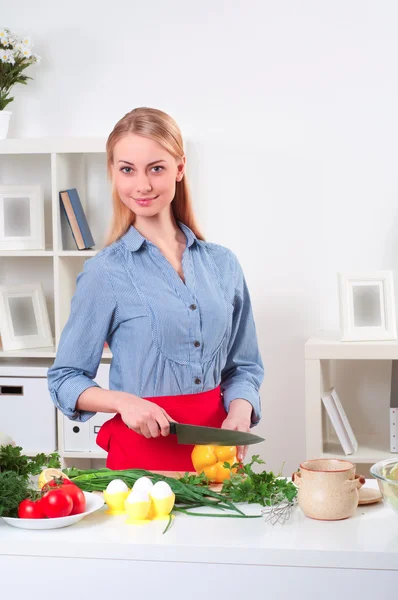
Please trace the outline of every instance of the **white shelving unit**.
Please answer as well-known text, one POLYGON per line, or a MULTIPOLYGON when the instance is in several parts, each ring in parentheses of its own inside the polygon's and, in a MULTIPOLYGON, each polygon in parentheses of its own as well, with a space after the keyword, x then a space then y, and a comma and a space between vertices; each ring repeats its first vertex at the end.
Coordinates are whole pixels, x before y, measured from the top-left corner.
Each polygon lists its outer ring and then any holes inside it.
MULTIPOLYGON (((368 419, 366 424, 362 416, 363 406, 351 406, 350 422, 358 441, 358 452, 346 456, 335 436, 320 396, 335 386, 336 367, 339 361, 348 361, 349 365, 347 368, 348 378, 357 376, 360 364, 363 370, 363 361, 383 361, 383 371, 387 379, 391 371, 391 360, 398 360, 398 342, 341 342, 337 337, 310 338, 305 345, 305 402, 306 424, 306 458, 343 458, 359 464, 371 464, 387 458, 397 458, 397 454, 390 453, 389 420, 389 404, 385 399, 389 396, 385 393, 377 397, 377 407, 372 410, 377 410, 377 420, 368 419), (382 395, 384 400, 379 400, 382 395)), ((340 397, 343 404, 345 399, 340 397)))
MULTIPOLYGON (((95 255, 102 247, 111 216, 111 194, 106 172, 105 138, 50 138, 46 139, 12 139, 0 140, 0 185, 21 185, 40 184, 44 189, 46 250, 0 251, 0 284, 13 284, 40 281, 44 290, 54 342, 54 347, 7 352, 0 347, 0 367, 5 368, 9 365, 21 364, 28 366, 41 358, 50 367, 56 354, 62 330, 68 318, 77 275, 82 271, 85 260, 95 255), (60 205, 59 190, 77 187, 96 245, 94 249, 85 251, 78 250, 60 205)), ((59 446, 58 451, 67 458, 103 458, 104 453, 66 453, 59 446)), ((58 415, 58 442, 63 439, 62 418, 58 415)), ((109 362, 111 355, 110 350, 103 350, 103 362, 109 362)))

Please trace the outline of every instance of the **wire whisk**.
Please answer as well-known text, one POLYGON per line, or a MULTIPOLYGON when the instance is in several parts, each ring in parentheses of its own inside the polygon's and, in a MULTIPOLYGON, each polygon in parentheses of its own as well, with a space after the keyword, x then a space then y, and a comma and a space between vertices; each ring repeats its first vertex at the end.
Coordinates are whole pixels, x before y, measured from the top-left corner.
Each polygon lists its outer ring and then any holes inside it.
POLYGON ((293 507, 297 504, 296 498, 291 501, 286 500, 285 498, 281 499, 277 496, 275 496, 270 498, 270 505, 265 507, 260 511, 263 516, 265 521, 273 526, 277 523, 283 524, 290 518, 292 511, 293 507))

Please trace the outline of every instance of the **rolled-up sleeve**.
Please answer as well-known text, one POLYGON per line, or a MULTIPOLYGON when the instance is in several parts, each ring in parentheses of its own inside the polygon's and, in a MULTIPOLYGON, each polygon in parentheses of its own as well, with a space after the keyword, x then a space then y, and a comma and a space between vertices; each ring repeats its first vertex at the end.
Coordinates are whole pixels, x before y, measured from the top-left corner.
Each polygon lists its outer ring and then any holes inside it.
POLYGON ((101 360, 104 344, 110 334, 117 325, 116 321, 117 309, 114 293, 104 259, 100 254, 93 258, 86 261, 83 270, 77 277, 75 294, 72 299, 70 314, 62 333, 55 361, 48 371, 48 386, 51 397, 56 407, 70 419, 78 421, 86 421, 96 413, 86 411, 80 411, 76 409, 76 403, 81 393, 90 387, 99 386, 94 380, 101 360))
POLYGON ((257 336, 249 292, 247 286, 242 269, 236 257, 232 254, 235 265, 235 293, 232 329, 228 349, 227 360, 221 374, 221 388, 223 395, 225 407, 228 413, 231 402, 236 399, 244 399, 251 403, 253 408, 252 417, 252 425, 257 424, 261 417, 261 407, 259 389, 264 377, 264 369, 258 346, 257 336))

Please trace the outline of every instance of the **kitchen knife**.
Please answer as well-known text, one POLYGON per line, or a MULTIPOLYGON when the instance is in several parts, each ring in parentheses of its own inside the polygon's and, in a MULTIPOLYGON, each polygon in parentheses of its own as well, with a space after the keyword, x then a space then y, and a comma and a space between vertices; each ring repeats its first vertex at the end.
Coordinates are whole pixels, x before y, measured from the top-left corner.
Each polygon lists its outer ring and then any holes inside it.
POLYGON ((264 439, 256 435, 249 433, 209 427, 188 425, 174 422, 170 422, 170 434, 177 434, 178 444, 202 445, 237 446, 243 446, 258 443, 264 441, 264 439))

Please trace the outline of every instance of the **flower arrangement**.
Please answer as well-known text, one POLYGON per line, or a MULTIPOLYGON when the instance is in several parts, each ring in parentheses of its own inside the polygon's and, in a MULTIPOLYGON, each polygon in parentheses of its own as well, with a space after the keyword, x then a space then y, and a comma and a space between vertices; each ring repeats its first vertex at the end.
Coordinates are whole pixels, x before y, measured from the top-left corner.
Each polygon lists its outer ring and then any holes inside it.
POLYGON ((0 29, 0 111, 4 110, 8 104, 14 100, 10 95, 11 88, 17 83, 26 84, 28 79, 33 79, 22 72, 31 65, 40 61, 40 57, 32 52, 32 45, 30 37, 20 38, 7 29, 0 29))

